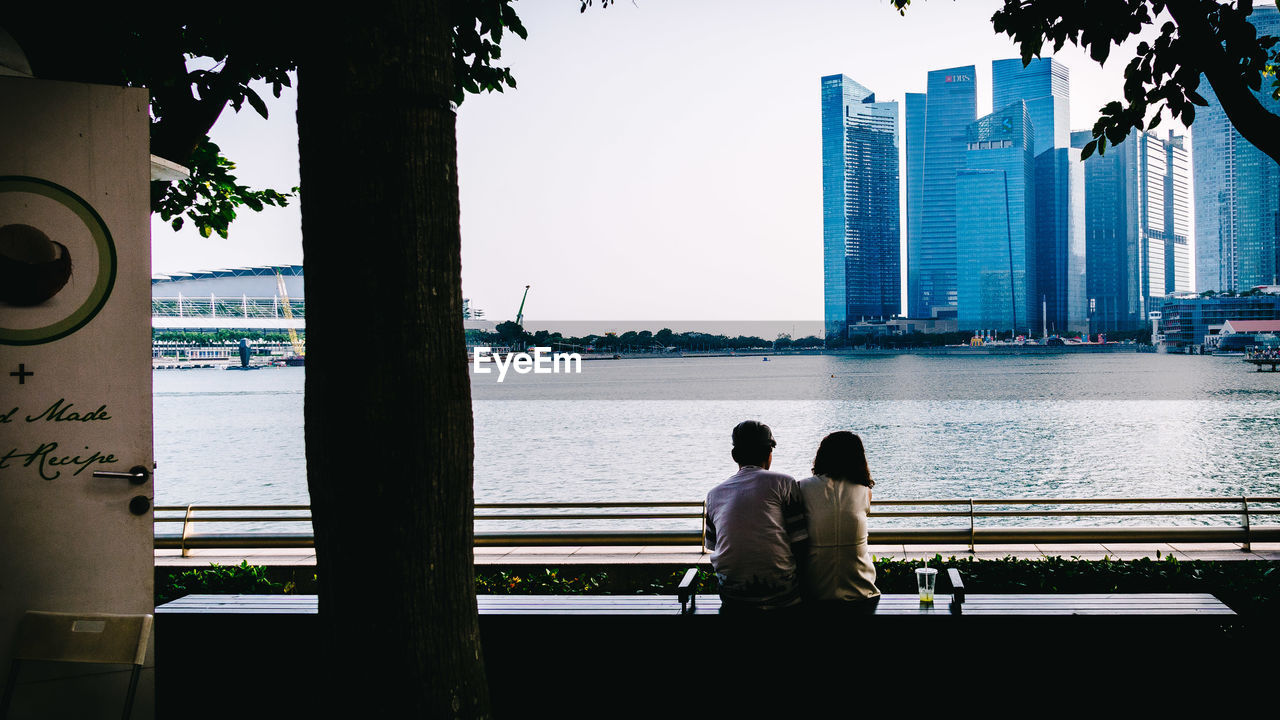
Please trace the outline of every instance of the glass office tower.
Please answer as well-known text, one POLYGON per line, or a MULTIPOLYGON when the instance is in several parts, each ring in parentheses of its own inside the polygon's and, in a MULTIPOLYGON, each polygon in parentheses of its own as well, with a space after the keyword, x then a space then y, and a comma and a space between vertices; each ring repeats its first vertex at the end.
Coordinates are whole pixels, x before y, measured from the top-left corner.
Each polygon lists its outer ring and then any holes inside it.
MULTIPOLYGON (((1091 332, 1137 329, 1145 325, 1148 311, 1159 308, 1160 299, 1174 292, 1192 291, 1190 260, 1191 190, 1190 160, 1183 137, 1170 132, 1165 139, 1151 132, 1135 134, 1102 155, 1095 154, 1085 161, 1088 291, 1091 306, 1090 321, 1091 332)), ((1072 133, 1073 144, 1080 148, 1091 139, 1089 132, 1072 133)))
POLYGON ((1020 58, 994 60, 992 64, 993 82, 992 86, 993 108, 1004 108, 1020 100, 1026 102, 1036 139, 1032 153, 1037 157, 1048 149, 1070 147, 1069 69, 1055 58, 1033 58, 1025 68, 1020 58))
MULTIPOLYGON (((1198 90, 1208 103, 1207 107, 1197 108, 1194 124, 1195 234, 1195 290, 1239 291, 1280 281, 1280 171, 1275 161, 1242 138, 1227 118, 1208 81, 1202 76, 1198 90)), ((1250 17, 1260 36, 1280 36, 1280 12, 1274 7, 1258 6, 1250 17)), ((1264 77, 1261 92, 1255 93, 1266 110, 1280 114, 1280 102, 1271 98, 1271 82, 1264 77)))
POLYGON ((1193 202, 1192 191, 1191 154, 1186 145, 1186 138, 1170 131, 1163 145, 1165 156, 1163 199, 1164 203, 1163 234, 1165 246, 1164 294, 1194 291, 1191 262, 1192 222, 1193 202))
MULTIPOLYGON (((1091 332, 1096 333, 1135 329, 1143 323, 1138 295, 1138 203, 1135 172, 1130 168, 1135 160, 1127 155, 1123 145, 1106 149, 1105 155, 1096 153, 1083 162, 1086 186, 1086 229, 1087 287, 1091 332)), ((1072 132, 1073 147, 1081 148, 1093 138, 1090 131, 1072 132)), ((1136 144, 1131 137, 1128 144, 1136 144)))
POLYGON ((1034 132, 1026 104, 1020 100, 967 126, 964 165, 957 173, 956 192, 957 321, 959 329, 1026 333, 1033 322, 1038 325, 1035 261, 1035 181, 1034 132))
POLYGON ((941 312, 954 312, 957 304, 956 229, 956 210, 957 174, 965 165, 967 127, 976 119, 976 75, 974 65, 929 71, 923 113, 917 100, 909 108, 906 133, 909 138, 923 137, 923 146, 915 155, 908 148, 908 199, 910 203, 918 181, 920 202, 908 209, 913 216, 918 211, 918 217, 909 216, 908 253, 908 309, 911 317, 929 317, 941 312))
POLYGON ((828 337, 846 336, 848 323, 859 320, 888 318, 899 314, 901 306, 898 129, 898 103, 876 101, 874 93, 842 74, 822 77, 823 212, 824 216, 824 320, 828 337))
MULTIPOLYGON (((906 173, 906 199, 908 254, 912 245, 911 239, 919 239, 920 221, 923 204, 923 189, 922 176, 924 152, 924 137, 926 102, 926 93, 905 93, 905 151, 907 168, 906 173)), ((911 284, 913 261, 908 261, 908 312, 912 311, 917 291, 911 284)))
POLYGON ((1036 157, 1036 173, 1035 270, 1037 278, 1037 295, 1033 301, 1039 305, 1040 315, 1030 324, 1034 331, 1049 335, 1088 331, 1087 256, 1085 220, 1085 192, 1084 169, 1078 149, 1066 147, 1045 150, 1036 157))
POLYGON ((1024 67, 1021 58, 992 61, 994 107, 1003 108, 1021 100, 1026 103, 1035 136, 1033 154, 1036 159, 1036 200, 1034 265, 1038 292, 1034 300, 1039 308, 1029 325, 1035 334, 1057 334, 1088 331, 1085 248, 1083 171, 1079 166, 1079 151, 1071 149, 1069 126, 1069 69, 1054 58, 1036 58, 1024 67))

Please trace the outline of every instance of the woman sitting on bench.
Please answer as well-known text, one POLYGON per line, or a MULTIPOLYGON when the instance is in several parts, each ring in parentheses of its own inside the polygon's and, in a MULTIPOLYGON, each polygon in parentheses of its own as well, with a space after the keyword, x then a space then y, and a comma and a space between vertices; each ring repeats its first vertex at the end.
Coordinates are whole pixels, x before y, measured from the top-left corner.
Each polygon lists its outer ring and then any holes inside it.
POLYGON ((871 478, 863 444, 859 436, 849 431, 837 431, 826 436, 819 446, 812 469, 813 476, 798 482, 807 509, 810 541, 808 555, 801 568, 801 580, 806 606, 827 611, 873 611, 881 593, 875 585, 876 572, 868 550, 868 513, 874 482, 871 478))

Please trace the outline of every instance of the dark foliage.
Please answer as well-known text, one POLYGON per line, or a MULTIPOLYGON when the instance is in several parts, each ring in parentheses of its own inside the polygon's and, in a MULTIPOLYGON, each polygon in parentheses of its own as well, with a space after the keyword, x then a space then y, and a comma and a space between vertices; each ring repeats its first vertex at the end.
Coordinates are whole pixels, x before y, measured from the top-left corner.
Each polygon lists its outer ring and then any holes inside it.
MULTIPOLYGON (((927 561, 930 567, 960 569, 969 593, 1104 593, 1201 592, 1214 594, 1243 616, 1268 619, 1280 612, 1280 561, 1182 561, 1170 556, 1157 559, 1119 560, 1084 560, 1064 558, 977 560, 936 555, 927 561)), ((476 568, 477 594, 673 594, 686 568, 670 570, 642 566, 605 570, 598 567, 524 568, 476 568)), ((243 563, 238 566, 214 566, 157 574, 156 593, 157 605, 187 594, 245 593, 272 594, 314 592, 314 574, 309 568, 300 575, 295 568, 262 568, 243 563)), ((878 588, 887 593, 915 593, 915 571, 924 561, 879 559, 875 561, 878 588)), ((698 594, 717 593, 716 576, 700 568, 694 587, 698 594)), ((369 589, 377 591, 378 578, 368 578, 369 589)))
MULTIPOLYGON (((992 16, 993 28, 1017 42, 1024 64, 1048 50, 1057 51, 1069 42, 1088 52, 1091 58, 1104 65, 1115 47, 1158 27, 1158 34, 1153 41, 1141 41, 1125 67, 1124 98, 1104 105, 1092 130, 1093 139, 1082 149, 1085 157, 1122 142, 1130 132, 1157 128, 1165 113, 1190 127, 1198 106, 1207 105, 1201 91, 1201 77, 1207 79, 1229 119, 1245 139, 1280 162, 1280 118, 1268 111, 1259 100, 1265 78, 1270 78, 1267 93, 1280 98, 1280 80, 1274 72, 1277 61, 1277 37, 1260 36, 1248 20, 1254 9, 1254 1, 1221 2, 1210 0, 1005 0, 1003 7, 992 16)), ((892 6, 903 14, 911 0, 889 0, 892 6)))
MULTIPOLYGON (((152 209, 176 229, 191 221, 202 235, 226 237, 240 207, 255 211, 288 205, 300 190, 252 189, 232 174, 235 166, 208 137, 211 129, 228 105, 238 113, 246 105, 267 119, 268 107, 253 85, 265 82, 277 98, 291 83, 307 28, 300 25, 295 5, 259 5, 200 10, 179 4, 157 5, 142 12, 121 12, 118 7, 80 8, 69 16, 63 6, 47 3, 7 3, 0 7, 0 23, 26 52, 37 78, 145 87, 151 91, 151 153, 190 169, 191 177, 177 182, 152 182, 152 209)), ((452 4, 453 24, 454 104, 460 104, 468 93, 499 91, 516 84, 509 68, 494 64, 502 56, 499 44, 508 30, 521 38, 528 36, 510 0, 478 0, 452 4)))

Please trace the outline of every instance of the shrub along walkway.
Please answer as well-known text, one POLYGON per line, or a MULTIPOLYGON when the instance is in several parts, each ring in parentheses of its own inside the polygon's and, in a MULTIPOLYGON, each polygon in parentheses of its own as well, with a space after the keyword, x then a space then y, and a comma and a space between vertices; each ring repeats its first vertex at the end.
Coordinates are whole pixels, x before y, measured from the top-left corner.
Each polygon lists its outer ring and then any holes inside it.
MULTIPOLYGON (((1062 557, 1086 560, 1131 560, 1172 556, 1180 560, 1280 560, 1280 543, 1253 543, 1250 551, 1244 551, 1238 543, 1096 543, 1063 545, 978 545, 976 553, 969 553, 967 545, 871 545, 871 554, 880 559, 911 560, 936 556, 982 559, 1062 557)), ((709 556, 698 547, 643 546, 639 547, 483 547, 475 550, 476 565, 610 565, 641 564, 709 565, 709 556)), ((237 565, 246 560, 251 565, 283 566, 316 564, 314 549, 266 549, 220 550, 192 550, 187 558, 175 550, 156 550, 155 565, 163 567, 185 567, 217 565, 237 565)))

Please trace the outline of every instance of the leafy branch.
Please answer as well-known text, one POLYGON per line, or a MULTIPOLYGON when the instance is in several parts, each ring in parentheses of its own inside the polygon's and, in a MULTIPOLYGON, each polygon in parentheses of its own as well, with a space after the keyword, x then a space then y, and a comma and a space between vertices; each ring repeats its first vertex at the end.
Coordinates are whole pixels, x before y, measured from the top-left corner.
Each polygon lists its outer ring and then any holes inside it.
POLYGON ((1274 157, 1280 154, 1280 143, 1258 141, 1259 135, 1272 135, 1279 118, 1264 109, 1252 93, 1260 92, 1262 76, 1274 73, 1276 37, 1259 36, 1248 20, 1254 9, 1251 0, 1229 3, 1204 0, 1109 0, 1086 5, 1055 0, 1005 0, 1004 6, 991 17, 994 29, 1011 37, 1018 44, 1024 65, 1050 45, 1055 53, 1069 42, 1087 51, 1092 59, 1104 65, 1112 51, 1164 18, 1155 41, 1140 41, 1124 72, 1123 100, 1106 103, 1092 129, 1092 138, 1081 151, 1084 158, 1122 142, 1131 131, 1151 130, 1159 125, 1165 112, 1188 127, 1195 120, 1196 108, 1208 105, 1200 90, 1201 76, 1207 77, 1229 118, 1243 136, 1274 157))
MULTIPOLYGON (((203 235, 226 237, 238 210, 283 207, 298 192, 250 188, 235 178, 234 165, 208 138, 212 128, 227 105, 239 112, 246 104, 265 119, 270 115, 264 97, 253 87, 259 81, 267 83, 275 97, 292 84, 290 74, 297 70, 304 28, 299 27, 297 7, 291 4, 254 6, 252 23, 236 12, 199 12, 181 4, 158 5, 144 13, 121 13, 113 6, 80 8, 72 22, 67 20, 65 8, 55 3, 0 3, 0 23, 25 51, 36 75, 46 79, 146 87, 151 95, 151 153, 191 169, 192 177, 178 182, 156 181, 151 186, 151 207, 176 229, 193 222, 203 235)), ((473 0, 449 3, 453 30, 454 102, 459 105, 467 93, 498 91, 517 85, 510 68, 495 64, 501 57, 500 42, 508 31, 523 39, 528 35, 510 0, 473 0)))
POLYGON ((191 177, 172 183, 153 182, 153 212, 157 212, 177 231, 184 226, 185 218, 191 220, 202 235, 209 238, 214 231, 225 240, 228 236, 230 223, 237 217, 237 207, 246 206, 257 213, 267 206, 284 207, 299 192, 296 186, 288 194, 271 189, 254 190, 240 183, 231 172, 236 165, 224 156, 217 145, 206 136, 195 148, 188 161, 191 177), (158 197, 154 194, 158 186, 161 190, 158 197))
MULTIPOLYGON (((1076 0, 1007 0, 992 17, 994 31, 1008 35, 1018 45, 1024 65, 1050 48, 1057 53, 1068 42, 1084 50, 1099 64, 1105 64, 1115 49, 1161 23, 1154 41, 1141 40, 1124 70, 1123 100, 1111 101, 1102 107, 1081 156, 1086 157, 1122 142, 1132 132, 1154 129, 1166 113, 1190 127, 1197 109, 1208 104, 1200 88, 1202 77, 1207 79, 1227 117, 1245 139, 1280 162, 1280 118, 1259 102, 1263 77, 1270 78, 1272 98, 1280 99, 1278 38, 1259 35, 1249 19, 1254 10, 1254 1, 1220 2, 1216 0, 1094 0, 1085 4, 1076 0)), ((904 15, 911 0, 888 0, 892 8, 904 15)))
POLYGON ((508 0, 484 0, 477 2, 452 4, 453 38, 453 60, 455 84, 453 102, 460 106, 468 93, 475 94, 492 91, 503 92, 504 87, 516 88, 516 81, 509 68, 493 65, 494 61, 501 58, 500 46, 504 33, 508 30, 522 39, 527 39, 527 31, 508 0))

